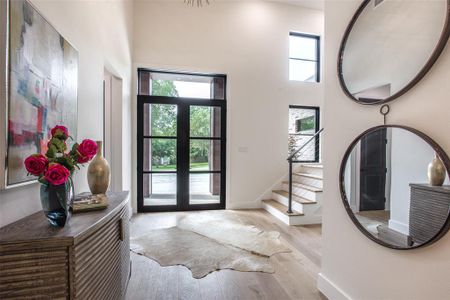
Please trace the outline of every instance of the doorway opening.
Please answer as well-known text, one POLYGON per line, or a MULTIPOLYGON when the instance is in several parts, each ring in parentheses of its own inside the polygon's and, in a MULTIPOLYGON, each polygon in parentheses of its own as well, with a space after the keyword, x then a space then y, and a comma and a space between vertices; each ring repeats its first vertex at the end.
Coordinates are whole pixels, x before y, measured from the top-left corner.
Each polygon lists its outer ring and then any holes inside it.
POLYGON ((157 71, 139 68, 138 107, 137 129, 138 139, 138 212, 216 209, 225 209, 226 154, 226 75, 199 74, 157 71))
POLYGON ((106 68, 104 69, 103 90, 103 154, 105 158, 109 163, 111 170, 111 177, 109 190, 117 192, 122 191, 122 141, 122 107, 123 103, 122 98, 123 83, 121 78, 116 76, 106 68))

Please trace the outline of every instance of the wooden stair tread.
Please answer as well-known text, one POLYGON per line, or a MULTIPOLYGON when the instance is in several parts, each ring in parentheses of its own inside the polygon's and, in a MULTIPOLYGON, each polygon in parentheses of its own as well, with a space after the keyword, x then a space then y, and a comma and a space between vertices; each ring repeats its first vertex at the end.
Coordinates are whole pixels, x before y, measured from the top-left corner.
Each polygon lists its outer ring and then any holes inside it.
POLYGON ((323 165, 321 164, 300 164, 305 167, 316 168, 323 168, 323 165))
POLYGON ((270 199, 268 200, 262 200, 262 202, 276 209, 280 212, 287 216, 304 216, 304 214, 296 211, 294 209, 292 213, 287 213, 288 207, 274 200, 270 199))
MULTIPOLYGON (((293 181, 293 183, 292 181, 293 186, 305 189, 309 191, 316 192, 320 192, 324 191, 320 188, 319 188, 312 186, 293 181)), ((285 184, 289 184, 289 182, 288 181, 284 181, 281 183, 285 184)))
MULTIPOLYGON (((315 204, 318 202, 307 199, 295 194, 293 194, 292 200, 301 204, 315 204)), ((283 196, 287 198, 289 197, 289 193, 287 191, 281 190, 273 190, 272 192, 283 196)))
POLYGON ((323 179, 320 175, 316 175, 307 173, 300 172, 296 172, 292 174, 294 174, 294 175, 310 178, 314 179, 323 180, 323 179))

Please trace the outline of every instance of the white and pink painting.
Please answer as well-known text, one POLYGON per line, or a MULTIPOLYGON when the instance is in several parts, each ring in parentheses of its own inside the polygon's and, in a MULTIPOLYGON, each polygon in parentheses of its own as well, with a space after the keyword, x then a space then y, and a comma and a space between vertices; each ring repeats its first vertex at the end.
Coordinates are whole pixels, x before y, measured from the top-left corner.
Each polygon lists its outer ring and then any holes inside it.
POLYGON ((23 164, 24 158, 33 153, 45 153, 50 134, 50 129, 58 124, 65 125, 76 140, 77 118, 78 52, 47 22, 31 4, 23 0, 9 1, 9 61, 7 129, 7 135, 6 186, 11 186, 31 181, 34 177, 28 176, 23 164))

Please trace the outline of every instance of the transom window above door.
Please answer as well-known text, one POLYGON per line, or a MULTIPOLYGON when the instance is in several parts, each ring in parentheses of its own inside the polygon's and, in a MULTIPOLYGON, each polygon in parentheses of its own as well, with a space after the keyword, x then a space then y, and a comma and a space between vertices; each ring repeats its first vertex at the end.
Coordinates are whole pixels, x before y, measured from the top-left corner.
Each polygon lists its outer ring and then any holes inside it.
POLYGON ((193 73, 180 73, 139 69, 139 95, 160 96, 187 98, 223 100, 226 98, 225 81, 225 77, 221 76, 197 74, 193 73))

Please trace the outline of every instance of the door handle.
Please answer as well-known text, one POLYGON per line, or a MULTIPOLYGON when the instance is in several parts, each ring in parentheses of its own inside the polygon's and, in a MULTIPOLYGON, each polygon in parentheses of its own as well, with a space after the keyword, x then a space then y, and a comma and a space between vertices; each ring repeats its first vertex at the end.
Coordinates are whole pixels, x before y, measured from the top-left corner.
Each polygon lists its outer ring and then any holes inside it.
POLYGON ((124 226, 124 222, 123 218, 120 218, 119 221, 119 237, 120 241, 124 241, 125 230, 124 226))

